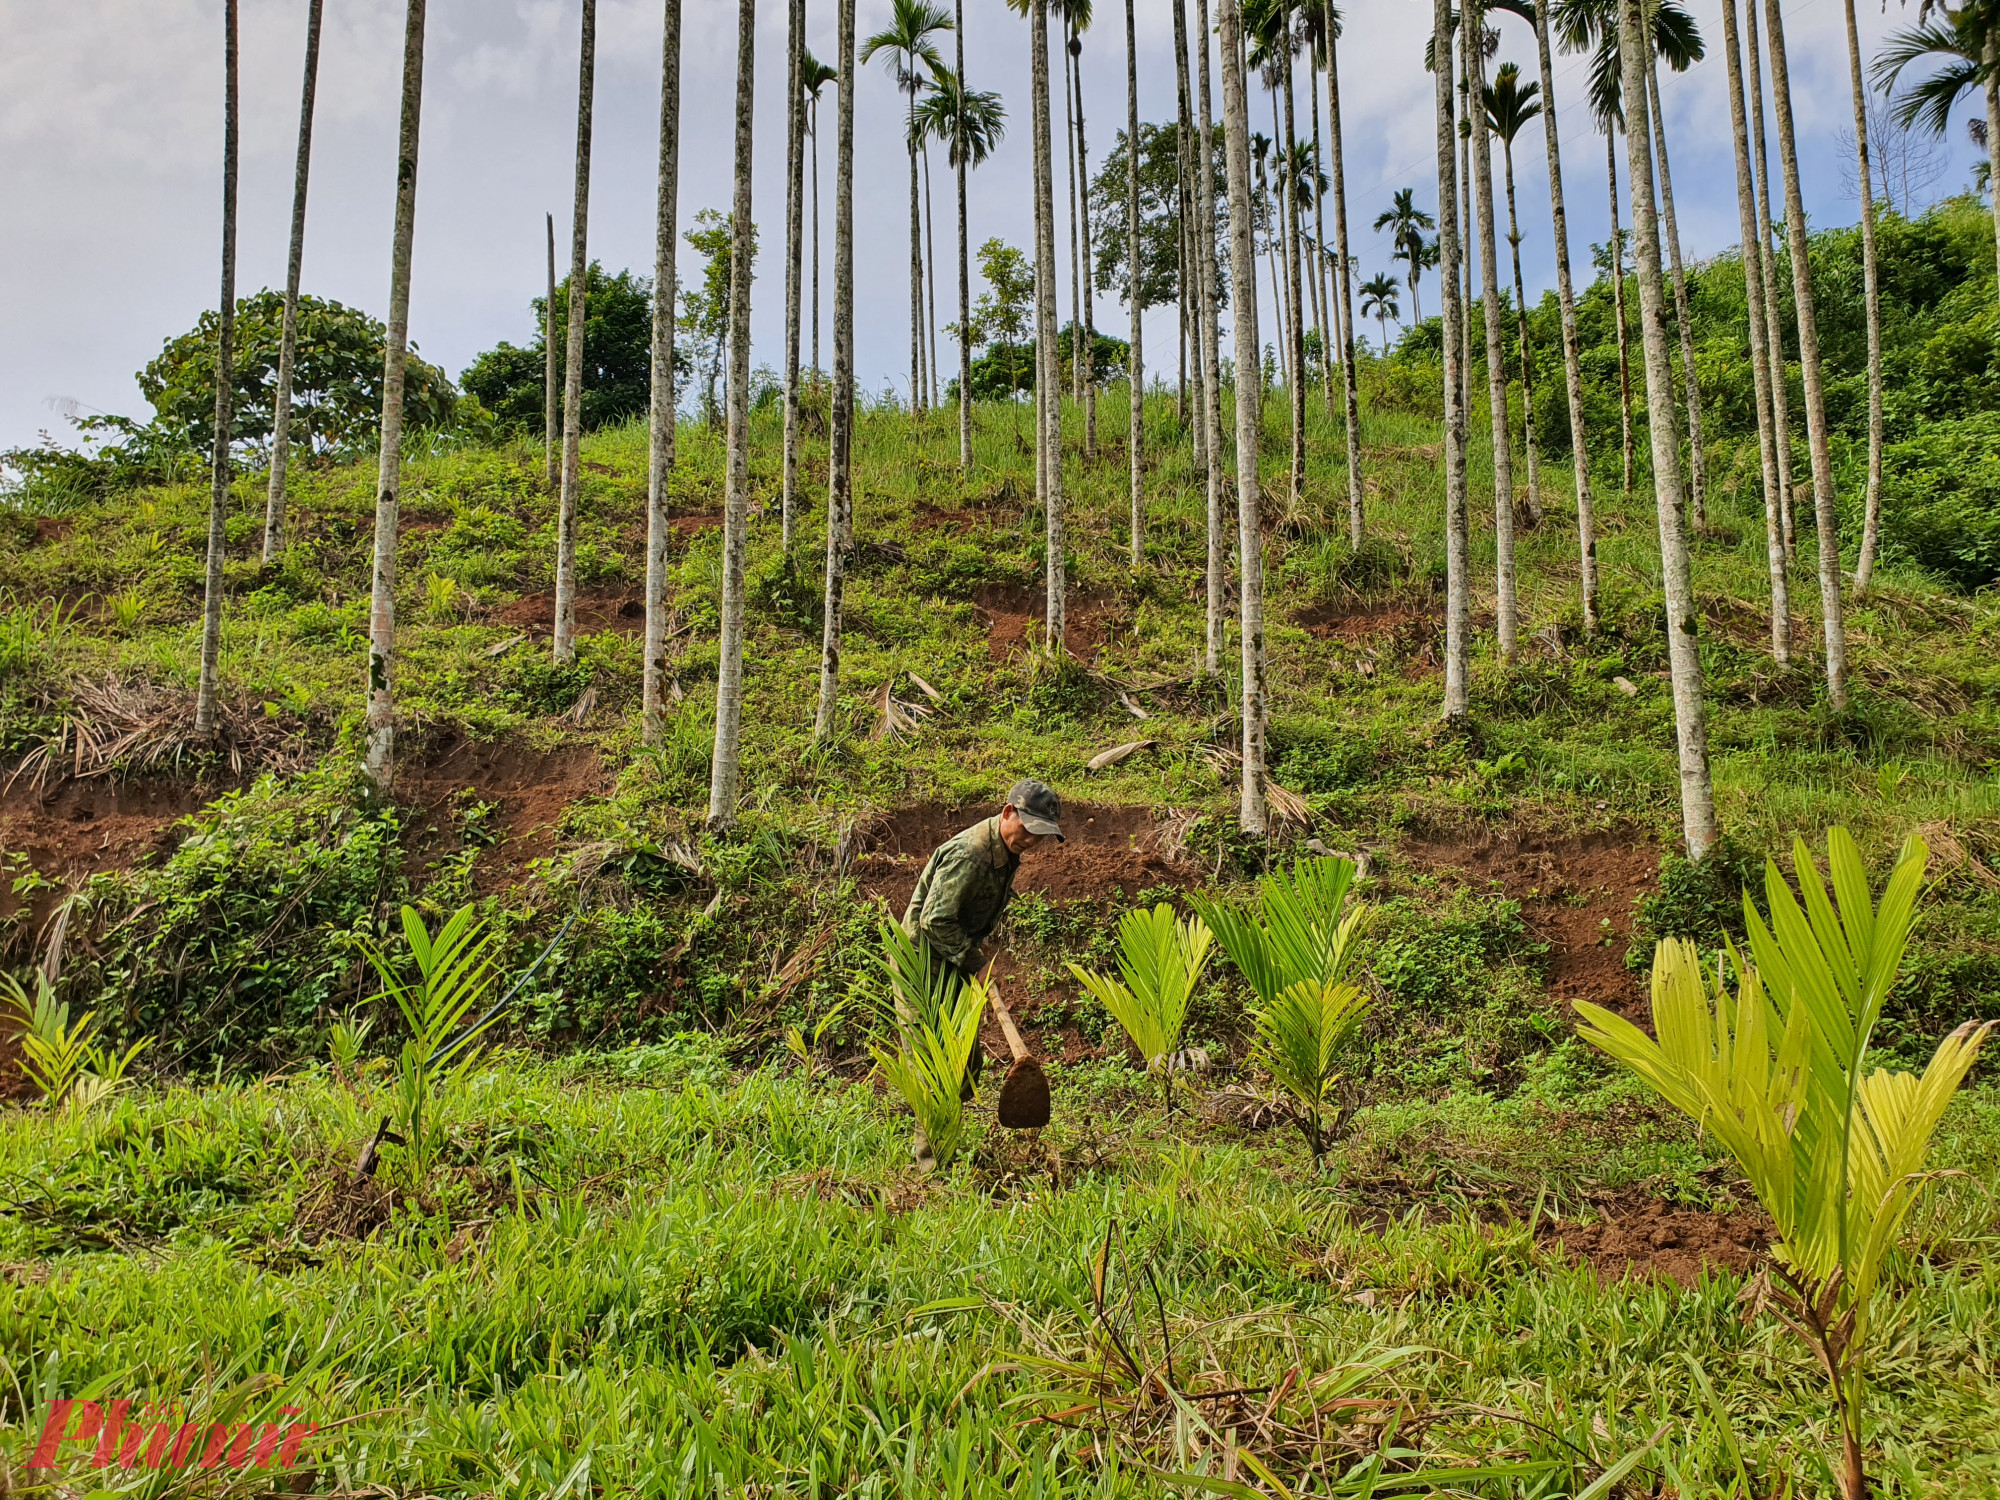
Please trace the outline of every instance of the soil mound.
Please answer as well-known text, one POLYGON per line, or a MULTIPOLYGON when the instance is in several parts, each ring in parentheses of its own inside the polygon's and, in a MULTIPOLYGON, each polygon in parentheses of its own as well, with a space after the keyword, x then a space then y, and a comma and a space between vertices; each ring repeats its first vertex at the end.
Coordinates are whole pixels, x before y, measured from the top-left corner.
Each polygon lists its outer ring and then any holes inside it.
POLYGON ((554 827, 570 804, 600 791, 604 775, 596 750, 586 746, 569 746, 543 751, 508 742, 483 742, 449 734, 400 769, 395 786, 396 799, 425 813, 434 830, 444 830, 449 806, 463 790, 497 807, 490 826, 501 835, 499 847, 481 863, 481 888, 488 888, 555 848, 554 827))
POLYGON ((1747 1275, 1766 1253, 1776 1234, 1760 1208, 1738 1208, 1718 1212, 1671 1205, 1638 1192, 1628 1192, 1604 1207, 1602 1219, 1588 1224, 1560 1223, 1545 1226, 1539 1237, 1558 1244, 1573 1263, 1590 1265, 1600 1280, 1668 1278, 1684 1288, 1693 1286, 1706 1268, 1747 1275))
POLYGON ((1430 837, 1404 843, 1400 855, 1424 871, 1461 876, 1468 887, 1485 890, 1497 881, 1508 898, 1520 902, 1524 923, 1535 938, 1548 945, 1547 991, 1568 1013, 1572 1000, 1587 1000, 1639 1021, 1649 1014, 1641 980, 1624 967, 1624 954, 1631 941, 1634 898, 1656 886, 1659 850, 1636 832, 1625 830, 1580 834, 1488 833, 1470 838, 1430 837))
MULTIPOLYGON (((1037 640, 1045 635, 1047 619, 1046 596, 1042 591, 1011 583, 990 583, 981 587, 974 596, 974 606, 987 626, 989 659, 1000 663, 1029 649, 1029 633, 1032 626, 1037 640)), ((1087 663, 1094 658, 1114 627, 1112 601, 1095 594, 1073 590, 1066 599, 1065 643, 1070 654, 1087 663)))
MULTIPOLYGON (((645 611, 643 595, 623 586, 578 591, 575 601, 576 630, 579 635, 611 632, 635 636, 643 632, 645 611)), ((550 635, 553 631, 555 600, 551 593, 524 596, 499 610, 494 622, 537 635, 550 635)))

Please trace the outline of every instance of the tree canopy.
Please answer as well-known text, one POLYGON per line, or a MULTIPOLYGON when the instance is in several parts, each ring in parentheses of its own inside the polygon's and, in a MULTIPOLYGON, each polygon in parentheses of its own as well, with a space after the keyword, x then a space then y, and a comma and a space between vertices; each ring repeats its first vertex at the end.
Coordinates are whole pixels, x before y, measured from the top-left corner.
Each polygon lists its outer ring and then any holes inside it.
MULTIPOLYGON (((612 277, 594 260, 586 271, 582 426, 586 432, 645 413, 650 400, 652 280, 625 270, 612 277)), ((544 430, 547 300, 538 296, 530 303, 536 336, 521 348, 505 341, 478 356, 460 377, 465 390, 473 395, 505 425, 539 437, 544 430)), ((569 280, 558 284, 556 333, 559 359, 567 341, 569 280)), ((677 352, 676 366, 684 366, 684 357, 677 352)))
MULTIPOLYGON (((317 456, 350 452, 372 444, 380 424, 386 327, 368 314, 333 301, 300 294, 291 427, 293 443, 317 456)), ((209 309, 194 328, 167 340, 160 354, 136 375, 140 391, 156 411, 156 426, 173 440, 195 449, 206 445, 214 423, 218 314, 209 309)), ((261 446, 271 438, 284 307, 283 293, 266 289, 238 301, 232 363, 232 439, 240 445, 261 446)), ((448 425, 455 416, 458 396, 444 372, 416 357, 414 344, 406 375, 406 422, 415 428, 448 425)))

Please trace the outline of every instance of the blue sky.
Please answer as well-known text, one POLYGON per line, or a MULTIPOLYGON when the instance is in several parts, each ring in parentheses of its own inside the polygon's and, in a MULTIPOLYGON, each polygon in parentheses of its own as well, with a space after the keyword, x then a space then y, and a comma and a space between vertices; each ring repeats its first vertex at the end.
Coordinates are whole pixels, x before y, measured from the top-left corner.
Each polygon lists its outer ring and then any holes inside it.
MULTIPOLYGON (((0 0, 0 194, 0 273, 9 292, 0 314, 0 446, 33 442, 39 429, 66 430, 50 398, 145 416, 132 374, 215 300, 220 189, 221 0, 0 0)), ((423 354, 455 375, 484 347, 531 337, 527 303, 544 280, 543 213, 554 211, 565 247, 573 160, 578 0, 432 0, 411 327, 423 354)), ((328 0, 304 286, 382 316, 386 306, 402 17, 401 0, 328 0)), ((1342 63, 1350 208, 1365 275, 1390 268, 1386 241, 1366 228, 1398 187, 1435 207, 1429 80, 1421 65, 1431 8, 1420 0, 1349 3, 1342 63)), ((660 19, 659 0, 602 0, 591 252, 608 266, 651 270, 660 19)), ((239 289, 283 284, 305 0, 243 0, 244 122, 239 289)), ((907 182, 894 83, 879 65, 859 79, 857 166, 859 376, 868 391, 907 386, 907 182)), ((1737 222, 1717 3, 1692 0, 1713 57, 1664 87, 1683 238, 1695 258, 1732 246, 1737 222)), ((1793 0, 1786 8, 1807 211, 1816 224, 1851 222, 1856 214, 1841 132, 1851 123, 1842 7, 1833 0, 1793 0)), ((1030 243, 1027 26, 998 0, 967 0, 967 53, 972 86, 1000 90, 1012 116, 1005 145, 973 178, 971 236, 1030 243)), ((685 25, 681 216, 728 202, 735 75, 735 9, 717 0, 689 0, 685 25)), ((755 213, 767 248, 752 309, 756 358, 777 363, 782 331, 784 5, 764 0, 759 40, 755 213)), ((1557 83, 1574 256, 1580 266, 1607 228, 1602 144, 1580 106, 1581 59, 1557 57, 1557 83)), ((1123 6, 1101 0, 1096 29, 1085 37, 1085 93, 1093 158, 1100 160, 1124 118, 1123 6)), ((1160 0, 1139 0, 1141 115, 1171 117, 1171 13, 1160 0)), ((1529 294, 1553 279, 1540 127, 1519 164, 1529 294)), ((1932 198, 1968 181, 1973 154, 1956 119, 1932 198)), ((1500 53, 1533 74, 1533 40, 1526 25, 1503 15, 1500 53)), ((1864 51, 1914 13, 1859 4, 1864 51)), ((822 58, 833 55, 833 0, 810 0, 809 43, 822 58)), ((829 90, 822 155, 830 280, 833 111, 829 90)), ((1172 347, 1173 309, 1153 309, 1148 330, 1156 361, 1172 347)), ((949 174, 936 177, 940 257, 952 222, 949 174)), ((860 0, 862 35, 885 22, 888 0, 860 0)), ((1099 326, 1121 331, 1126 313, 1099 300, 1099 326)), ((955 285, 940 259, 940 319, 955 285)))

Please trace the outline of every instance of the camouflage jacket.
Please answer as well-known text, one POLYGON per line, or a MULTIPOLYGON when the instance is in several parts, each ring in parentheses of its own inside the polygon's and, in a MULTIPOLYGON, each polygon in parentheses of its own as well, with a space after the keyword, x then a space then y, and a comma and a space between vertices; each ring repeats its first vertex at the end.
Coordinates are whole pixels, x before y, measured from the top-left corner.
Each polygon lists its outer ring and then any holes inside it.
POLYGON ((996 815, 965 830, 935 849, 921 873, 901 925, 912 936, 922 936, 939 956, 962 970, 974 963, 979 946, 997 926, 1011 896, 1020 858, 1005 845, 996 815))

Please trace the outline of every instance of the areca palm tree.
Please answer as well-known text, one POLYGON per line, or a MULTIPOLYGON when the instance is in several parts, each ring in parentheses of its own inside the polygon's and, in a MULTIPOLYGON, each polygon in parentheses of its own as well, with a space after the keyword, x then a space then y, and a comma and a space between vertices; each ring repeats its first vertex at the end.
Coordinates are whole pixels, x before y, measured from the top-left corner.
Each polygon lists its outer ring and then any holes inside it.
POLYGON ((1721 0, 1738 195, 1740 228, 1747 308, 1748 340, 1752 358, 1753 392, 1756 408, 1762 488, 1766 511, 1767 561, 1771 585, 1771 635, 1774 660, 1782 667, 1790 660, 1790 619, 1786 548, 1781 514, 1782 496, 1772 401, 1773 370, 1765 317, 1762 239, 1759 230, 1757 178, 1752 173, 1735 0, 1721 0))
POLYGON ((225 373, 233 369, 239 139, 239 47, 238 0, 224 0, 224 115, 223 206, 216 391, 211 459, 212 480, 207 547, 201 654, 193 731, 199 739, 214 733, 219 671, 232 413, 232 382, 225 373))
POLYGON ((1224 610, 1228 549, 1223 472, 1219 321, 1222 292, 1217 240, 1208 0, 1195 0, 1196 34, 1203 40, 1198 50, 1198 142, 1194 202, 1196 208, 1194 242, 1198 304, 1195 323, 1199 338, 1204 387, 1203 407, 1207 549, 1204 671, 1212 678, 1220 673, 1225 631, 1224 610))
POLYGON ((1414 189, 1396 190, 1391 208, 1379 214, 1373 226, 1377 233, 1387 228, 1392 230, 1393 256, 1403 261, 1407 267, 1406 277, 1412 300, 1412 316, 1415 321, 1422 322, 1419 283, 1422 269, 1427 264, 1424 231, 1436 229, 1436 220, 1430 213, 1416 208, 1413 201, 1414 189))
POLYGON ((1829 704, 1837 713, 1846 709, 1847 691, 1837 503, 1831 465, 1830 446, 1810 263, 1810 247, 1799 179, 1787 56, 1781 11, 1773 0, 1765 6, 1775 120, 1778 132, 1802 380, 1814 498, 1826 678, 1829 704))
POLYGON ((557 665, 570 663, 575 654, 575 561, 582 468, 580 455, 586 318, 587 249, 594 93, 596 0, 583 0, 582 8, 571 267, 566 338, 563 425, 563 458, 558 521, 552 654, 557 665))
POLYGON ((790 558, 798 499, 800 423, 800 352, 803 303, 803 213, 806 97, 801 78, 805 51, 805 0, 788 0, 787 55, 785 317, 780 508, 782 554, 790 558))
POLYGON ((267 565, 275 562, 283 546, 283 530, 286 502, 286 474, 289 455, 289 424, 297 333, 297 308, 301 276, 318 64, 324 0, 309 0, 299 136, 295 168, 294 196, 284 318, 276 385, 263 557, 267 565))
POLYGON ((856 19, 856 0, 839 0, 837 27, 838 122, 836 148, 834 307, 833 359, 828 459, 829 478, 820 691, 814 729, 815 741, 826 741, 833 733, 839 678, 846 560, 852 548, 852 485, 851 454, 855 403, 853 307, 853 172, 856 19))
POLYGON ((645 743, 657 746, 664 736, 666 720, 666 676, 668 524, 667 509, 669 485, 676 458, 677 396, 674 377, 675 310, 681 26, 682 0, 665 0, 663 22, 661 115, 656 201, 656 254, 650 378, 649 455, 642 717, 645 743))
POLYGON ((1671 357, 1667 343, 1658 220, 1654 197, 1644 39, 1646 0, 1617 0, 1616 20, 1625 107, 1637 116, 1626 133, 1633 220, 1634 259, 1641 310, 1641 332, 1667 623, 1668 651, 1676 722, 1684 836, 1690 858, 1700 860, 1717 838, 1717 825, 1707 753, 1703 679, 1698 647, 1699 607, 1693 592, 1678 441, 1673 414, 1671 357))
POLYGON ((1072 240, 1081 237, 1080 274, 1073 278, 1078 285, 1072 308, 1072 321, 1080 341, 1072 340, 1072 362, 1078 396, 1084 409, 1084 456, 1090 460, 1096 455, 1096 400, 1092 230, 1085 204, 1089 185, 1088 155, 1083 102, 1082 33, 1089 29, 1092 18, 1091 0, 1061 0, 1057 8, 1068 30, 1065 52, 1067 81, 1066 104, 1074 126, 1070 151, 1072 240))
POLYGON ((940 33, 953 30, 953 19, 942 7, 923 0, 894 0, 890 24, 867 39, 859 57, 863 65, 881 56, 908 99, 906 134, 909 162, 911 313, 911 382, 913 411, 923 409, 923 337, 924 321, 922 228, 919 192, 918 143, 914 124, 918 98, 926 73, 944 66, 934 38, 940 33))
POLYGON ((1538 523, 1542 512, 1539 463, 1535 432, 1533 368, 1520 255, 1521 235, 1518 224, 1512 146, 1521 129, 1542 113, 1537 82, 1521 83, 1518 65, 1510 62, 1502 65, 1484 93, 1485 124, 1502 143, 1508 218, 1508 238, 1511 251, 1523 396, 1524 442, 1528 473, 1530 524, 1538 523))
POLYGON ((715 730, 707 822, 712 831, 723 831, 735 824, 744 692, 745 568, 747 558, 750 340, 750 305, 755 228, 752 218, 752 187, 756 0, 739 0, 730 287, 726 465, 723 552, 715 730))
POLYGON ((1879 541, 1881 491, 1884 437, 1879 265, 1869 143, 1867 96, 1854 0, 1845 0, 1844 9, 1850 68, 1850 88, 1855 124, 1855 143, 1863 245, 1865 313, 1868 354, 1869 445, 1867 486, 1865 495, 1863 536, 1855 574, 1856 597, 1865 597, 1870 584, 1879 541))
POLYGON ((971 471, 970 392, 970 308, 966 179, 969 169, 983 164, 1005 135, 1005 110, 998 92, 965 89, 960 73, 942 68, 934 71, 914 122, 926 147, 932 139, 942 143, 957 179, 957 243, 960 309, 958 322, 960 459, 962 472, 971 471))
MULTIPOLYGON (((1975 137, 1988 153, 1988 183, 2000 181, 2000 18, 1977 4, 1941 9, 1943 19, 1900 31, 1887 38, 1871 66, 1871 79, 1886 92, 1895 86, 1910 66, 1931 59, 1943 65, 1907 89, 1896 103, 1894 118, 1902 127, 1918 127, 1943 136, 1952 111, 1969 91, 1978 88, 1984 97, 1985 121, 1974 120, 1975 137)), ((1996 264, 2000 264, 2000 193, 1992 195, 1996 232, 1996 264)))
POLYGON ((1239 292, 1233 321, 1235 366, 1240 375, 1236 387, 1236 452, 1240 573, 1242 680, 1240 707, 1242 770, 1239 826, 1246 835, 1261 836, 1267 827, 1264 781, 1265 673, 1259 465, 1261 382, 1249 376, 1260 364, 1256 300, 1242 298, 1241 289, 1255 285, 1253 210, 1249 164, 1248 92, 1243 60, 1244 24, 1238 0, 1219 0, 1219 24, 1223 77, 1226 174, 1228 188, 1231 283, 1239 292))
POLYGON ((820 300, 820 247, 819 175, 817 164, 817 114, 823 87, 838 79, 838 70, 819 61, 808 49, 802 54, 799 76, 800 89, 805 96, 807 105, 806 132, 810 145, 812 241, 811 266, 811 363, 816 376, 821 371, 820 344, 821 321, 820 300))
MULTIPOLYGON (((1447 577, 1445 678, 1442 711, 1447 721, 1460 720, 1469 712, 1470 639, 1470 571, 1465 398, 1462 363, 1464 309, 1459 301, 1458 274, 1461 257, 1458 211, 1457 124, 1452 68, 1433 66, 1435 138, 1439 205, 1439 256, 1443 362, 1446 564, 1447 577)), ((1450 0, 1433 0, 1433 39, 1450 36, 1454 16, 1450 0)))
POLYGON ((387 795, 393 774, 395 631, 394 593, 399 522, 401 442, 408 343, 408 318, 423 77, 426 0, 407 0, 397 171, 397 194, 392 241, 392 268, 385 360, 375 533, 371 575, 370 642, 365 769, 378 797, 387 795))
MULTIPOLYGON (((1140 156, 1135 0, 1125 0, 1128 102, 1127 121, 1126 263, 1129 276, 1129 340, 1127 369, 1130 562, 1135 574, 1142 565, 1144 541, 1143 427, 1144 372, 1142 346, 1143 309, 1138 268, 1140 264, 1139 190, 1140 156)), ((1211 597, 1208 608, 1212 620, 1217 603, 1211 597)), ((1212 650, 1208 671, 1216 671, 1212 650)))
POLYGON ((1387 323, 1392 318, 1401 323, 1399 300, 1400 285, 1394 277, 1383 272, 1361 285, 1361 316, 1376 316, 1381 332, 1382 351, 1386 354, 1388 350, 1387 323))
POLYGON ((1358 397, 1354 367, 1355 341, 1350 271, 1352 260, 1344 176, 1344 147, 1339 86, 1338 43, 1342 34, 1342 16, 1329 0, 1320 0, 1306 11, 1309 37, 1314 40, 1314 55, 1327 74, 1331 190, 1335 215, 1335 273, 1329 294, 1339 328, 1350 518, 1350 544, 1358 553, 1363 541, 1364 518, 1358 397))
POLYGON ((1581 357, 1569 252, 1547 2, 1533 6, 1532 23, 1536 39, 1541 100, 1544 106, 1544 134, 1548 163, 1553 239, 1556 258, 1558 301, 1563 344, 1565 382, 1572 443, 1572 465, 1577 503, 1582 627, 1586 636, 1595 635, 1597 623, 1597 586, 1593 504, 1581 366, 1581 357))

